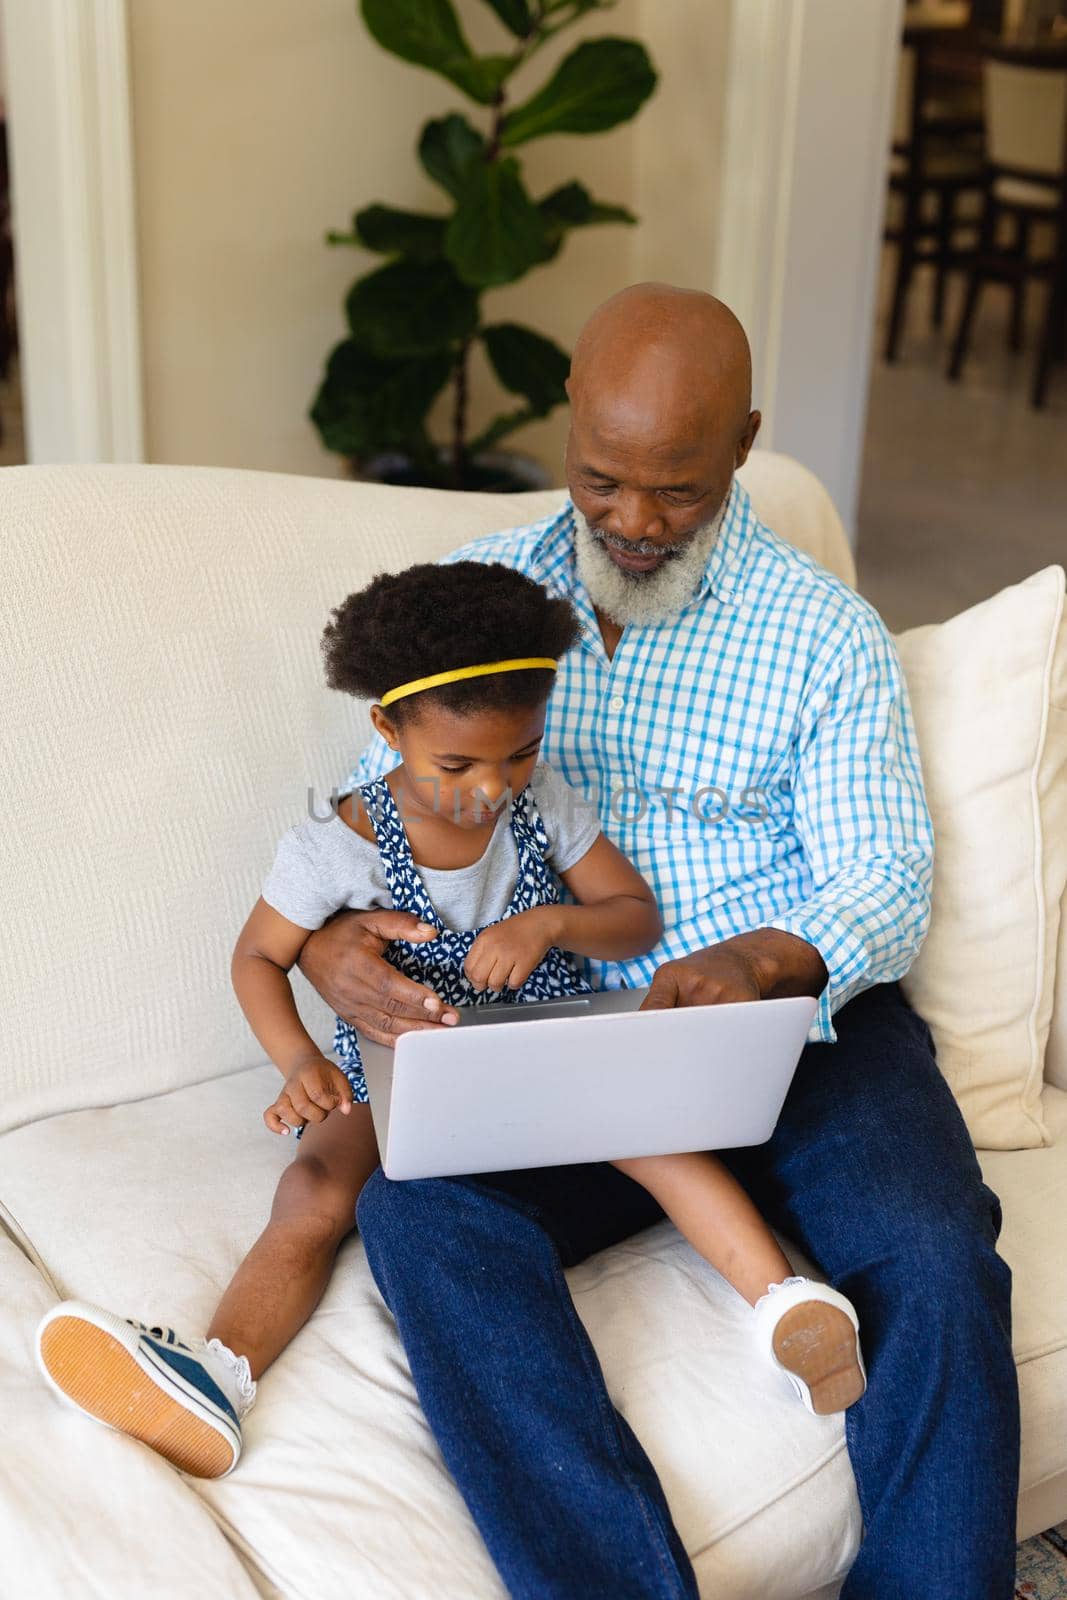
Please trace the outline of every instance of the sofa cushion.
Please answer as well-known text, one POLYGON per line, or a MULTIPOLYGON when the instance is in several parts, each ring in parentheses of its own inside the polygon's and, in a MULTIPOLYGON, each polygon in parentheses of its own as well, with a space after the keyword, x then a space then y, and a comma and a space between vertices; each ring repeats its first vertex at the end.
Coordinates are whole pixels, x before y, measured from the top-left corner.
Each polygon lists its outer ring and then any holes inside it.
MULTIPOLYGON (((1060 930, 1053 1013, 1046 1056, 1045 1071, 1046 1081, 1067 1091, 1067 891, 1060 911, 1060 930)), ((1059 716, 1067 722, 1067 703, 1059 709, 1059 716)))
POLYGON ((1067 1214, 1067 1093, 1046 1085, 1042 1118, 1052 1141, 1049 1147, 1018 1151, 980 1151, 983 1179, 1001 1199, 1004 1221, 999 1248, 1013 1272, 1013 1347, 1019 1374, 1022 1415, 1021 1493, 1018 1538, 1027 1538, 1063 1520, 1067 1512, 1067 1255, 1062 1246, 1062 1220, 1067 1214))
MULTIPOLYGON (((861 1527, 841 1417, 811 1418, 753 1353, 748 1306, 665 1222, 571 1270, 570 1289, 604 1365, 609 1388, 654 1460, 704 1592, 745 1600, 794 1600, 839 1578, 856 1554, 861 1527)), ((236 1473, 219 1483, 190 1483, 258 1574, 282 1591, 348 1600, 352 1594, 407 1600, 430 1593, 447 1600, 502 1596, 503 1592, 423 1420, 393 1324, 372 1282, 360 1241, 347 1240, 320 1309, 263 1381, 246 1429, 246 1453, 236 1473)), ((264 1067, 108 1110, 73 1112, 24 1127, 0 1138, 0 1168, 8 1218, 53 1277, 57 1296, 77 1295, 137 1318, 202 1332, 225 1283, 262 1226, 289 1146, 266 1132, 258 1118, 277 1084, 274 1068, 264 1067)), ((1049 1219, 1067 1209, 1067 1095, 1050 1089, 1049 1124, 1060 1140, 1048 1150, 990 1156, 989 1176, 1004 1204, 1003 1252, 1015 1271, 1015 1339, 1023 1392, 1025 1452, 1021 1526, 1028 1532, 1028 1493, 1067 1494, 1067 1260, 1046 1246, 1049 1219)), ((86 1461, 101 1430, 85 1420, 78 1444, 86 1461)), ((800 1270, 811 1267, 791 1245, 800 1270)))
POLYGON ((56 1400, 37 1372, 33 1353, 35 1325, 56 1299, 45 1279, 0 1229, 0 1282, 3 1286, 0 1320, 0 1414, 4 1419, 3 1491, 0 1495, 0 1592, 11 1600, 135 1600, 181 1596, 205 1600, 258 1600, 263 1592, 193 1486, 156 1457, 119 1434, 99 1428, 89 1431, 82 1416, 56 1400))
POLYGON ((932 1027, 942 1071, 951 1086, 977 1148, 1032 1148, 1049 1142, 1041 1108, 1044 1062, 1052 1017, 1061 903, 1067 881, 1067 712, 1067 657, 1063 569, 1054 565, 940 625, 912 629, 897 639, 914 713, 936 842, 931 926, 927 939, 904 984, 910 1001, 932 1027))
MULTIPOLYGON (((379 570, 437 558, 474 536, 541 516, 561 503, 564 492, 512 497, 407 489, 214 468, 45 466, 7 469, 0 476, 0 631, 4 702, 0 733, 4 802, 0 847, 0 896, 7 936, 0 971, 0 1129, 68 1109, 134 1099, 251 1066, 262 1055, 230 991, 229 955, 285 829, 307 812, 309 786, 323 800, 348 772, 369 731, 365 707, 324 687, 318 642, 331 608, 379 570)), ((796 462, 754 452, 744 478, 777 527, 847 575, 852 567, 839 522, 823 487, 796 462)), ((310 1031, 328 1048, 331 1019, 305 985, 300 1002, 310 1031)))
MULTIPOLYGON (((647 1446, 663 1478, 682 1538, 697 1559, 706 1593, 788 1600, 833 1578, 859 1542, 860 1520, 840 1417, 811 1418, 752 1350, 749 1307, 664 1223, 569 1273, 576 1304, 603 1359, 610 1390, 647 1446)), ((192 1484, 250 1560, 284 1592, 348 1600, 354 1595, 406 1600, 432 1594, 440 1600, 503 1599, 504 1592, 426 1426, 391 1319, 373 1284, 360 1241, 352 1236, 317 1313, 264 1379, 246 1425, 246 1450, 236 1473, 221 1482, 192 1484)), ((67 1113, 0 1137, 3 1200, 53 1276, 58 1294, 83 1297, 139 1319, 201 1332, 228 1277, 265 1222, 274 1185, 291 1151, 258 1121, 278 1079, 273 1066, 115 1108, 67 1113)))

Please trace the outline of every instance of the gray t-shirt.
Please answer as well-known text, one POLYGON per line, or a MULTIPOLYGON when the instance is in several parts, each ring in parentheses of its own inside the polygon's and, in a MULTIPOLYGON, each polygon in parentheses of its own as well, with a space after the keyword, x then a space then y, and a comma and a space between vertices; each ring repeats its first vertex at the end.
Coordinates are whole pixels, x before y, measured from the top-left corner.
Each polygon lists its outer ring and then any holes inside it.
MULTIPOLYGON (((377 846, 364 839, 335 814, 325 822, 305 818, 283 836, 261 897, 289 921, 310 930, 318 929, 339 908, 391 909, 393 904, 377 846)), ((500 919, 510 903, 518 878, 518 855, 507 811, 502 811, 481 859, 467 866, 448 870, 417 867, 433 905, 446 928, 462 933, 500 919)), ((565 873, 588 852, 601 830, 597 810, 545 763, 538 762, 531 779, 531 793, 543 821, 549 844, 548 863, 557 874, 565 873)))

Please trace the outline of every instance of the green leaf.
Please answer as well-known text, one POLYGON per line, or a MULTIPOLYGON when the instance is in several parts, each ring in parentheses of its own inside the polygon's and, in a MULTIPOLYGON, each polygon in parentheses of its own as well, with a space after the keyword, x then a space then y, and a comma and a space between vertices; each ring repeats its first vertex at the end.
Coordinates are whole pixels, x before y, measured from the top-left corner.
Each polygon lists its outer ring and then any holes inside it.
POLYGON ((557 255, 567 233, 571 228, 598 223, 616 222, 635 223, 638 219, 625 207, 600 203, 593 200, 581 184, 576 182, 562 186, 537 202, 542 217, 553 257, 557 255))
POLYGON ((594 133, 613 127, 631 118, 655 88, 656 76, 644 48, 636 41, 612 38, 584 42, 562 61, 548 84, 504 120, 500 143, 510 147, 553 133, 594 133))
POLYGON ((533 24, 528 0, 486 0, 504 25, 517 37, 525 39, 531 31, 533 24))
POLYGON ((450 0, 361 0, 364 23, 377 42, 396 56, 442 74, 481 104, 490 104, 500 85, 515 66, 514 58, 503 56, 474 56, 463 34, 450 0))
POLYGON ((562 229, 598 223, 621 222, 635 225, 637 218, 626 207, 595 202, 581 183, 571 182, 553 191, 537 203, 542 215, 550 228, 562 229))
POLYGON ((474 286, 485 287, 514 281, 535 265, 550 258, 552 251, 541 215, 524 188, 517 163, 512 157, 496 162, 480 164, 472 168, 445 233, 445 252, 462 280, 474 286))
POLYGON ((488 105, 493 102, 502 84, 515 69, 518 64, 513 57, 498 55, 471 58, 469 62, 457 63, 443 74, 479 104, 488 105))
POLYGON ((504 323, 483 328, 480 333, 496 376, 507 389, 526 398, 533 414, 544 417, 556 406, 566 401, 565 383, 570 369, 570 357, 554 342, 531 330, 513 323, 504 323))
POLYGON ((440 258, 443 248, 445 218, 409 212, 378 204, 362 209, 354 218, 354 231, 363 247, 380 253, 402 255, 411 259, 428 260, 440 258))
POLYGON ((432 403, 449 378, 454 366, 454 356, 444 351, 402 362, 381 361, 349 339, 337 345, 329 357, 324 378, 309 413, 326 448, 350 456, 365 456, 381 448, 396 447, 418 451, 425 446, 424 421, 432 403))
POLYGON ((460 282, 447 261, 421 262, 401 259, 393 262, 357 281, 347 297, 346 308, 351 335, 362 348, 383 359, 413 356, 438 351, 472 336, 478 320, 478 298, 472 289, 460 282))
POLYGON ((544 11, 547 17, 562 9, 569 8, 574 10, 574 18, 567 18, 568 22, 595 10, 604 10, 611 9, 617 4, 619 0, 546 0, 544 11))
POLYGON ((450 0, 362 0, 361 9, 365 24, 376 41, 386 49, 408 61, 441 71, 442 65, 457 59, 472 59, 472 53, 463 35, 450 0))
POLYGON ((464 189, 471 169, 475 161, 484 160, 486 149, 485 140, 460 113, 453 113, 442 119, 432 120, 425 125, 420 140, 418 151, 420 160, 427 174, 454 198, 458 198, 464 189))

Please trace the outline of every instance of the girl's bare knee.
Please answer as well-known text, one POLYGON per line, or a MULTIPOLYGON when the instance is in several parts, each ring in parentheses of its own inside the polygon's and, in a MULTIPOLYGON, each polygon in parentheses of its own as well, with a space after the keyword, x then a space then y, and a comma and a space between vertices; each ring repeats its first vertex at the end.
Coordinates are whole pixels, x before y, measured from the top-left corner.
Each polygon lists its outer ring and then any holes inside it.
POLYGON ((277 1188, 271 1215, 272 1223, 298 1226, 305 1232, 339 1241, 354 1227, 356 1194, 351 1185, 338 1177, 320 1157, 299 1154, 282 1175, 277 1188))

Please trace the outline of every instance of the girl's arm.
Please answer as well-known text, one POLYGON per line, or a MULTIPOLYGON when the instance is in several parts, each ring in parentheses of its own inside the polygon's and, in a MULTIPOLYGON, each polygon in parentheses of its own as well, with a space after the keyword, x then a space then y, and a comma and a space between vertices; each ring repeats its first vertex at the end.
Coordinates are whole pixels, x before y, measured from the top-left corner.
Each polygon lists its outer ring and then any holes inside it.
POLYGON ((625 855, 601 832, 585 855, 560 877, 579 905, 562 904, 540 908, 553 932, 551 943, 574 954, 618 962, 647 952, 658 942, 664 925, 651 888, 625 855))
POLYGON ((302 1064, 327 1060, 301 1023, 288 975, 311 931, 289 921, 260 897, 253 908, 237 940, 231 963, 231 978, 241 1008, 258 1041, 285 1077, 302 1064))

